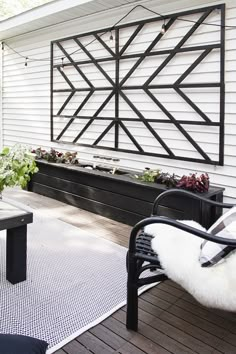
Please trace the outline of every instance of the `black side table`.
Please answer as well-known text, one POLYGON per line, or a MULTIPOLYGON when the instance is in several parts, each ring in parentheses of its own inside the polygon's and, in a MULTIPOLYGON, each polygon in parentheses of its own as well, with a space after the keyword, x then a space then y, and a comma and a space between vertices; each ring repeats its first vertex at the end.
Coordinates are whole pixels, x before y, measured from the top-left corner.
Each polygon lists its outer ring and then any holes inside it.
POLYGON ((32 223, 33 219, 33 213, 26 211, 11 204, 7 202, 0 200, 0 230, 7 229, 6 252, 6 279, 13 284, 26 280, 27 264, 27 224, 32 223))

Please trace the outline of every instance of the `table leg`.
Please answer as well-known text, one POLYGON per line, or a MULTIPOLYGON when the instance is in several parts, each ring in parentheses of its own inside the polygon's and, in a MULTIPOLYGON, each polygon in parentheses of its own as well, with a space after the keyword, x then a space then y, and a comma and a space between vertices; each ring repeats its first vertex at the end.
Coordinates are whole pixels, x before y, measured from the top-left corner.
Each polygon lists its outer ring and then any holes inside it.
POLYGON ((23 225, 18 227, 12 228, 7 230, 6 256, 6 276, 7 280, 14 284, 18 283, 22 281, 26 280, 27 256, 27 225, 23 225))

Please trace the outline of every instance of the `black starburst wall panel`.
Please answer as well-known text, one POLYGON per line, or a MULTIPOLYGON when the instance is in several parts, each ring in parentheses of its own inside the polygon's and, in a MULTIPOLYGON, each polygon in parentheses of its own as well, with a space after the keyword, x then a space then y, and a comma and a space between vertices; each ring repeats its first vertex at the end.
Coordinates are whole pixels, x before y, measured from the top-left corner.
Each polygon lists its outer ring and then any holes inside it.
POLYGON ((61 39, 51 42, 51 141, 68 143, 138 154, 206 163, 223 165, 224 147, 224 53, 225 11, 224 4, 137 22, 118 26, 111 30, 105 29, 61 39), (163 35, 160 31, 164 22, 166 31, 163 35))

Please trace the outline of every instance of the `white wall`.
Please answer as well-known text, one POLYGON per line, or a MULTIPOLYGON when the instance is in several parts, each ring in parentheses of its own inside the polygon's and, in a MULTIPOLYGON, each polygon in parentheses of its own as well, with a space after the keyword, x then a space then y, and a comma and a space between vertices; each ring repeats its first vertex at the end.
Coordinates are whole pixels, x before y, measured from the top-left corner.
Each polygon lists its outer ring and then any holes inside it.
MULTIPOLYGON (((236 107, 236 75, 236 29, 226 29, 226 66, 225 77, 226 81, 225 132, 225 166, 214 166, 197 163, 178 161, 134 154, 128 154, 112 151, 54 143, 50 143, 50 61, 30 62, 26 68, 23 59, 9 49, 4 51, 3 69, 3 133, 4 145, 12 145, 17 142, 27 143, 34 147, 42 146, 46 148, 54 147, 60 150, 74 150, 79 151, 79 158, 86 160, 91 160, 94 154, 108 155, 121 158, 121 166, 136 169, 142 169, 147 166, 153 168, 157 167, 170 172, 174 172, 180 175, 191 172, 208 172, 212 183, 226 188, 225 194, 227 202, 236 197, 236 158, 235 154, 236 148, 236 123, 235 119, 236 107)), ((6 41, 9 45, 26 56, 37 58, 50 58, 50 41, 56 39, 111 26, 131 8, 127 6, 119 11, 112 11, 78 20, 48 29, 38 31, 6 41)), ((191 127, 191 134, 209 154, 212 158, 216 157, 218 133, 215 128, 211 133, 208 127, 204 130, 196 127, 191 127)), ((194 94, 197 104, 205 110, 213 120, 217 119, 218 101, 217 94, 214 90, 211 94, 199 92, 194 94)), ((191 147, 172 129, 163 125, 161 131, 162 136, 168 139, 168 143, 180 154, 193 154, 191 147)), ((217 55, 212 55, 206 64, 199 66, 192 82, 196 81, 201 75, 207 81, 215 81, 218 74, 218 60, 217 55)), ((172 109, 177 118, 185 116, 189 118, 193 114, 172 92, 163 97, 163 103, 172 109)), ((187 9, 188 2, 181 0, 157 7, 155 1, 143 1, 145 5, 163 14, 187 9)), ((235 1, 228 1, 226 12, 226 25, 235 25, 236 7, 235 1)), ((209 32, 208 37, 209 41, 217 38, 219 29, 206 27, 199 29, 196 39, 200 44, 202 33, 209 32)), ((147 114, 152 115, 152 105, 146 100, 144 95, 133 98, 147 114)), ((186 69, 184 65, 190 60, 186 58, 184 63, 177 62, 168 72, 168 79, 172 80, 176 73, 186 69)), ((150 14, 138 9, 125 21, 130 22, 136 19, 148 18, 150 14)), ((150 140, 145 135, 145 131, 136 127, 136 134, 147 146, 150 140)), ((140 80, 146 74, 146 70, 152 70, 151 61, 144 70, 137 73, 136 80, 140 80)), ((183 22, 178 24, 179 29, 177 37, 171 41, 181 39, 182 32, 188 24, 183 22)), ((211 1, 207 4, 201 0, 190 2, 198 8, 215 2, 211 1)), ((140 41, 142 46, 148 38, 144 36, 140 41)), ((150 28, 148 36, 152 35, 154 28, 150 28)), ((86 107, 88 112, 93 107, 86 107)), ((124 144, 129 144, 124 137, 124 144)), ((92 135, 87 137, 88 141, 91 139, 92 135)), ((169 46, 167 42, 162 45, 169 46)), ((166 80, 167 76, 161 78, 166 80)), ((126 111, 126 115, 131 113, 126 111)))

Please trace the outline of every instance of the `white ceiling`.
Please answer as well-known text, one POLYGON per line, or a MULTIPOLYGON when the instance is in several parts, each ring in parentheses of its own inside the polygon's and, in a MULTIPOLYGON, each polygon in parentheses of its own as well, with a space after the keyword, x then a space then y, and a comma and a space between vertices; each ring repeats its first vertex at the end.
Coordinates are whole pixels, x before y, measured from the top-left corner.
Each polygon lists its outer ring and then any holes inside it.
POLYGON ((4 40, 26 33, 70 20, 101 12, 107 10, 119 7, 123 5, 134 4, 140 2, 141 0, 65 0, 56 0, 20 14, 6 20, 0 21, 0 40, 4 40))
MULTIPOLYGON (((209 5, 213 3, 219 3, 220 0, 143 0, 55 0, 48 3, 27 11, 6 20, 0 21, 0 41, 5 40, 51 26, 75 19, 81 18, 90 15, 101 13, 108 10, 117 9, 123 6, 127 7, 127 11, 139 3, 143 4, 152 3, 152 6, 160 8, 165 8, 165 13, 174 12, 187 7, 191 6, 191 8, 209 5)), ((234 3, 236 0, 227 0, 227 3, 231 1, 234 3)))

